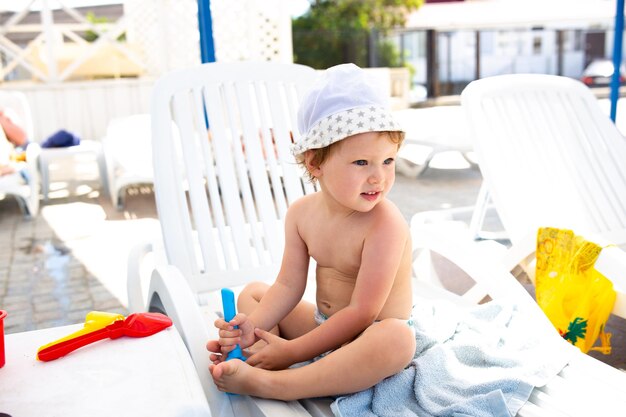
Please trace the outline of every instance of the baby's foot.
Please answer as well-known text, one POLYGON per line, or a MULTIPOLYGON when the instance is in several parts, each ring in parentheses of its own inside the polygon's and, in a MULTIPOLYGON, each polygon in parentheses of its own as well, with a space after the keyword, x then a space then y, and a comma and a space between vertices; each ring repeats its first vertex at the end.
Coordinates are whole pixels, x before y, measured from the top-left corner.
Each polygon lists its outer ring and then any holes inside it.
POLYGON ((238 359, 234 359, 214 365, 209 368, 215 383, 220 391, 232 393, 252 395, 266 397, 270 394, 263 388, 268 388, 268 380, 271 376, 269 371, 253 367, 238 359))

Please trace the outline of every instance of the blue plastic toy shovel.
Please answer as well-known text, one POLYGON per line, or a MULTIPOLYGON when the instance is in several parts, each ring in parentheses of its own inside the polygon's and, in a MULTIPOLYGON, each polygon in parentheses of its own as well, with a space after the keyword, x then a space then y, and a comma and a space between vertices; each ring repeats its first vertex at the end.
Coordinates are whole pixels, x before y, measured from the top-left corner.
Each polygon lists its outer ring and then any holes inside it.
MULTIPOLYGON (((222 303, 223 307, 224 319, 227 323, 234 318, 236 314, 235 299, 233 291, 227 288, 223 288, 221 291, 222 303)), ((235 349, 227 354, 227 360, 235 359, 239 359, 245 362, 245 358, 239 345, 236 345, 235 349)), ((236 325, 235 329, 239 328, 236 325)))

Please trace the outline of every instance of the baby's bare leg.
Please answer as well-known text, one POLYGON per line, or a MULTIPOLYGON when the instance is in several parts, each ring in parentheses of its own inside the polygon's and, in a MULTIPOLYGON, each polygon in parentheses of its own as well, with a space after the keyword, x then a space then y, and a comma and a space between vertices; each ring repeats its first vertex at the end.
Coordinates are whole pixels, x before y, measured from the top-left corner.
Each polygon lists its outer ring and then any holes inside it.
POLYGON ((316 362, 299 368, 276 371, 270 371, 252 367, 240 361, 236 360, 221 363, 211 369, 214 380, 220 390, 237 393, 254 395, 260 397, 287 400, 353 393, 371 387, 383 379, 400 371, 409 363, 415 353, 415 338, 412 329, 402 320, 388 319, 371 326, 357 339, 316 362))
MULTIPOLYGON (((317 326, 314 319, 315 306, 302 300, 279 324, 278 326, 271 330, 271 332, 286 339, 293 339, 307 333, 317 326)), ((247 285, 238 297, 237 304, 238 311, 249 315, 258 305, 260 301, 269 288, 269 285, 261 282, 254 282, 247 285)))

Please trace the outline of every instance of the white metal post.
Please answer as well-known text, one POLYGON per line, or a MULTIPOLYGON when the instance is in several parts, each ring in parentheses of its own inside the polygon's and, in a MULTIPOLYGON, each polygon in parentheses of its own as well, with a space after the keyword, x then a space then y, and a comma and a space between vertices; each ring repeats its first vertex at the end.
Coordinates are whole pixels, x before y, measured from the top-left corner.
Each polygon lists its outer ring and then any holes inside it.
POLYGON ((58 75, 55 51, 55 45, 56 39, 52 12, 49 7, 47 0, 41 0, 42 4, 41 15, 41 21, 45 37, 46 51, 46 58, 45 60, 48 71, 48 81, 58 81, 58 75))

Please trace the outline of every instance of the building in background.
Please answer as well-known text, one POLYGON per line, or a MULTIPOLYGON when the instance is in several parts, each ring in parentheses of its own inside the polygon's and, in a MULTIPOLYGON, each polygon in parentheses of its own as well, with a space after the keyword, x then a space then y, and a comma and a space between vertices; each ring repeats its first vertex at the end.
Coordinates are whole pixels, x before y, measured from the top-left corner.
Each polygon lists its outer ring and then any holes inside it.
POLYGON ((516 73, 545 73, 580 78, 585 67, 594 59, 612 56, 615 0, 484 0, 438 1, 428 0, 426 4, 409 16, 406 27, 396 31, 391 35, 400 50, 405 62, 415 69, 412 83, 425 86, 430 97, 442 95, 457 94, 472 80, 493 75, 516 73))
MULTIPOLYGON (((395 31, 390 36, 400 50, 403 62, 413 68, 412 83, 423 87, 429 97, 459 93, 466 84, 475 79, 498 74, 528 72, 556 74, 579 78, 587 64, 594 59, 611 56, 615 0, 426 0, 426 4, 409 16, 406 27, 395 31)), ((56 83, 71 80, 156 77, 174 69, 196 65, 200 62, 197 0, 120 0, 118 4, 52 10, 48 16, 40 10, 41 0, 34 0, 30 11, 0 10, 0 81, 25 80, 56 83), (117 34, 109 39, 84 41, 86 32, 100 31, 117 34), (95 19, 86 19, 89 11, 95 19), (101 19, 107 23, 97 23, 101 19)), ((294 0, 210 0, 217 61, 260 60, 293 61, 291 18, 294 0)), ((55 0, 46 4, 79 4, 76 0, 55 0)), ((14 5, 18 2, 1 2, 14 5)))

